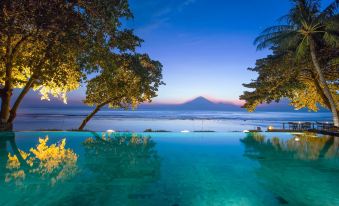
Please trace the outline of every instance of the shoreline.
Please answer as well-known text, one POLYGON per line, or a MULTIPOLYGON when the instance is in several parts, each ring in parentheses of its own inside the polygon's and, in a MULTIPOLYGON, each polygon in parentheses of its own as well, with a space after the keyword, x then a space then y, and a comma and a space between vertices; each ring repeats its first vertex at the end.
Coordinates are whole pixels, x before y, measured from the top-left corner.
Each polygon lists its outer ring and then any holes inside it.
MULTIPOLYGON (((139 133, 145 134, 164 133, 173 133, 171 134, 180 133, 215 133, 219 134, 226 133, 224 134, 231 133, 245 133, 243 134, 250 133, 291 133, 289 134, 298 133, 312 133, 320 135, 319 134, 332 136, 339 137, 339 133, 337 132, 326 131, 314 130, 303 131, 299 130, 283 130, 275 129, 277 130, 265 131, 254 131, 254 130, 246 132, 242 131, 191 131, 187 131, 183 132, 183 131, 179 132, 171 131, 144 131, 140 132, 130 131, 117 131, 113 132, 113 134, 134 133, 138 134, 139 133)), ((84 133, 98 133, 96 132, 103 133, 109 133, 106 131, 98 131, 82 130, 84 131, 78 130, 17 130, 13 131, 0 131, 0 135, 6 133, 11 133, 9 132, 18 133, 23 133, 28 132, 26 133, 39 132, 49 132, 53 133, 60 132, 84 133)))

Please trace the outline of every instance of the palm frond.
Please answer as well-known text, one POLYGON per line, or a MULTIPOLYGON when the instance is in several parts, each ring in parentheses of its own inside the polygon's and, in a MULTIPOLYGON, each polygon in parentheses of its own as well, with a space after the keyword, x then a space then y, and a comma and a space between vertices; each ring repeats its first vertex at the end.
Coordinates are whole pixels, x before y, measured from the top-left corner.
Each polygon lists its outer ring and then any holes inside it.
POLYGON ((291 32, 285 35, 283 39, 281 40, 280 47, 281 47, 285 50, 289 49, 294 50, 296 49, 302 40, 302 36, 296 31, 292 32, 291 32))
POLYGON ((279 25, 277 26, 273 26, 266 29, 262 32, 260 36, 259 36, 255 39, 254 44, 258 46, 257 47, 258 50, 270 47, 270 46, 274 46, 275 44, 279 43, 278 40, 281 40, 290 33, 295 31, 295 29, 293 26, 287 25, 279 25))
POLYGON ((332 66, 339 66, 339 57, 333 59, 328 63, 332 66))
POLYGON ((339 15, 336 16, 325 22, 325 26, 327 30, 334 30, 339 31, 339 15))
POLYGON ((291 20, 290 22, 290 16, 291 18, 290 14, 286 14, 288 15, 284 15, 277 19, 278 22, 281 23, 285 23, 290 24, 291 20))
POLYGON ((319 20, 325 20, 334 16, 338 13, 339 5, 339 0, 336 0, 333 2, 323 10, 319 16, 319 20))
POLYGON ((283 32, 279 32, 264 34, 259 36, 255 39, 254 44, 257 45, 257 49, 260 50, 266 48, 272 47, 272 46, 276 47, 277 46, 284 50, 288 49, 292 47, 296 47, 296 45, 300 40, 299 34, 298 31, 292 30, 290 31, 283 32))
POLYGON ((309 41, 307 40, 310 40, 306 37, 304 37, 300 44, 298 46, 296 52, 296 56, 297 60, 301 60, 304 56, 305 58, 305 55, 308 51, 309 45, 309 41))
POLYGON ((276 25, 278 26, 273 26, 269 27, 262 31, 262 34, 265 34, 279 32, 289 32, 297 29, 294 26, 290 25, 276 25))
POLYGON ((262 35, 257 37, 254 42, 254 45, 257 45, 257 50, 260 50, 274 46, 278 43, 277 42, 276 40, 280 38, 278 37, 282 34, 280 33, 271 33, 273 34, 266 35, 262 35))
POLYGON ((327 44, 333 47, 335 47, 339 48, 339 32, 337 31, 332 31, 329 30, 324 34, 323 38, 326 43, 327 44))

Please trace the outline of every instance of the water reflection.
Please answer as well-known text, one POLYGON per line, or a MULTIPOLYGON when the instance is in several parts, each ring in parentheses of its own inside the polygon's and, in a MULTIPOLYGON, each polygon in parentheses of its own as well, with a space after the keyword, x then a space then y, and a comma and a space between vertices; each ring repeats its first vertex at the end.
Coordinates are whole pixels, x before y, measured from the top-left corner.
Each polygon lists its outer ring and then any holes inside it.
POLYGON ((85 165, 89 170, 95 174, 98 174, 100 181, 107 181, 122 178, 149 180, 156 179, 159 174, 160 160, 155 148, 155 142, 151 140, 151 138, 147 136, 139 136, 135 134, 112 134, 104 133, 101 137, 97 135, 93 138, 87 138, 83 144, 85 149, 85 154, 84 154, 86 162, 85 165))
POLYGON ((2 171, 1 177, 4 177, 4 181, 8 186, 13 185, 17 187, 28 187, 32 188, 33 183, 36 187, 40 187, 39 184, 53 186, 58 182, 62 182, 74 176, 78 170, 77 163, 78 156, 73 150, 65 148, 66 144, 66 138, 56 144, 48 144, 49 137, 39 138, 39 142, 36 146, 31 148, 27 151, 20 150, 17 145, 15 139, 15 133, 11 132, 7 132, 5 133, 1 133, 0 140, 1 152, 1 165, 2 171), (7 149, 7 144, 10 144, 11 150, 7 149))
POLYGON ((62 201, 68 204, 85 205, 145 205, 144 203, 154 198, 155 194, 149 190, 159 177, 160 171, 160 159, 155 148, 155 142, 149 137, 140 136, 132 134, 111 134, 103 133, 103 136, 93 133, 93 137, 87 139, 82 143, 84 149, 81 179, 82 186, 77 189, 76 193, 64 198, 62 201))
POLYGON ((314 134, 294 134, 290 139, 283 139, 278 137, 268 138, 260 134, 249 134, 241 140, 245 147, 245 156, 259 163, 259 167, 256 170, 256 175, 260 184, 277 200, 277 204, 304 205, 339 205, 339 198, 336 197, 339 193, 339 179, 338 175, 339 169, 338 161, 339 155, 339 138, 328 136, 317 136, 314 134))
POLYGON ((317 160, 320 158, 326 158, 330 159, 332 158, 339 157, 339 152, 338 148, 339 144, 339 138, 331 136, 318 136, 312 133, 307 133, 293 134, 293 137, 287 140, 279 138, 280 137, 267 138, 263 135, 259 133, 251 133, 253 134, 248 134, 245 138, 241 140, 245 145, 246 147, 245 155, 249 157, 259 159, 264 156, 282 156, 286 159, 286 156, 296 159, 303 160, 317 160))
POLYGON ((0 171, 0 175, 1 183, 8 185, 9 180, 9 176, 12 176, 18 178, 16 179, 21 179, 25 177, 25 171, 27 168, 27 164, 24 160, 16 144, 15 137, 15 133, 13 132, 1 132, 0 135, 0 166, 1 170, 0 171), (17 157, 16 160, 18 162, 16 165, 12 164, 10 164, 9 158, 12 155, 9 150, 8 145, 10 145, 12 153, 17 157), (16 167, 18 171, 11 173, 8 168, 12 168, 16 167), (21 167, 22 165, 22 170, 19 170, 20 165, 21 167))
MULTIPOLYGON (((127 134, 110 134, 106 133, 102 136, 95 133, 85 135, 91 136, 79 144, 71 145, 77 152, 67 147, 65 139, 51 145, 48 137, 37 139, 33 138, 37 145, 31 148, 27 145, 30 141, 19 139, 24 149, 20 149, 16 143, 15 133, 0 133, 0 205, 8 204, 13 205, 21 204, 34 205, 56 205, 62 204, 69 205, 120 205, 118 204, 140 205, 155 198, 154 185, 160 177, 160 164, 161 160, 155 148, 155 143, 150 137, 127 134)), ((55 141, 52 134, 51 138, 55 141)))

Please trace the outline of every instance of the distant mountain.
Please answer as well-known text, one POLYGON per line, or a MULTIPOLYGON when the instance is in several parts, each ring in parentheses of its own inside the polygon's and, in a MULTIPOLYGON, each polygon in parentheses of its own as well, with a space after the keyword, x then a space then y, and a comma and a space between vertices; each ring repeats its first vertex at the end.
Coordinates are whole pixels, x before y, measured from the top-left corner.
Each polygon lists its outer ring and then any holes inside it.
MULTIPOLYGON (((205 98, 200 96, 190 101, 180 104, 141 104, 137 109, 144 110, 198 110, 219 111, 247 111, 239 105, 237 105, 230 103, 216 103, 205 98)), ((264 104, 257 107, 256 111, 277 112, 307 112, 307 109, 303 109, 296 111, 293 107, 289 105, 289 100, 283 100, 278 103, 264 104)), ((319 112, 327 112, 328 110, 321 107, 319 112)))
POLYGON ((138 107, 138 109, 144 109, 165 110, 223 110, 240 111, 242 110, 239 105, 237 105, 229 103, 216 103, 211 101, 204 97, 201 97, 201 96, 189 101, 182 104, 143 104, 138 107))
POLYGON ((188 109, 195 110, 241 110, 240 106, 238 105, 233 104, 229 103, 216 103, 209 100, 203 97, 198 97, 194 99, 183 104, 179 105, 180 108, 190 110, 188 109))
POLYGON ((194 106, 192 107, 198 106, 196 107, 205 106, 210 106, 216 104, 211 101, 201 96, 199 97, 198 97, 194 99, 183 104, 181 105, 184 106, 194 106))
MULTIPOLYGON (((220 111, 247 111, 244 109, 240 107, 242 106, 229 103, 217 103, 210 100, 201 96, 194 99, 181 104, 161 104, 157 103, 145 104, 140 104, 137 110, 185 110, 197 110, 220 111)), ((35 93, 31 91, 24 101, 22 105, 23 108, 34 108, 32 107, 41 108, 63 108, 67 109, 80 108, 84 108, 88 109, 90 108, 77 98, 69 98, 67 105, 62 103, 63 102, 59 100, 45 101, 40 101, 39 96, 35 93)), ((303 109, 296 111, 293 107, 289 105, 289 102, 286 98, 278 103, 274 102, 270 104, 263 104, 257 107, 256 111, 275 112, 307 112, 307 109, 303 109)), ((328 112, 328 109, 321 108, 318 112, 328 112)), ((18 95, 17 91, 13 96, 15 99, 18 95)))

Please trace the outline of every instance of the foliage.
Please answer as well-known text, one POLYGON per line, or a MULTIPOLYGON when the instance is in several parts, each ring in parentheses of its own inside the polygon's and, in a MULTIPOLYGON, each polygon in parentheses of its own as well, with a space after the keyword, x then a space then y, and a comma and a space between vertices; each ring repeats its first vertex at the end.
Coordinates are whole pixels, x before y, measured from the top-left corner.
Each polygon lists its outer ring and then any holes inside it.
POLYGON ((336 0, 321 12, 320 7, 320 0, 291 0, 293 5, 288 14, 280 18, 280 21, 286 23, 283 24, 266 28, 259 37, 256 38, 255 43, 259 49, 274 47, 283 50, 291 50, 296 51, 296 55, 301 58, 305 57, 309 52, 309 45, 312 38, 315 38, 319 44, 330 46, 335 48, 339 48, 339 38, 338 31, 339 27, 338 18, 338 8, 339 4, 337 0, 336 0))
MULTIPOLYGON (((245 91, 244 94, 239 97, 247 102, 243 106, 250 111, 254 111, 257 106, 263 103, 270 103, 274 101, 278 102, 281 99, 287 98, 291 100, 290 104, 296 109, 307 108, 313 111, 318 111, 320 105, 328 108, 330 107, 318 83, 314 79, 314 74, 311 69, 313 66, 309 58, 305 58, 302 60, 295 60, 294 56, 294 52, 287 52, 283 53, 275 53, 265 58, 257 60, 255 68, 249 68, 250 71, 258 72, 259 75, 256 80, 252 80, 252 82, 247 84, 243 84, 246 88, 254 89, 251 91, 245 91)), ((338 91, 339 87, 336 82, 339 78, 338 68, 330 65, 324 71, 325 76, 328 81, 332 94, 338 101, 339 97, 338 91)))
POLYGON ((102 106, 106 104, 113 108, 127 108, 130 106, 135 107, 140 103, 147 101, 151 101, 151 99, 157 95, 158 88, 163 82, 161 81, 162 77, 162 65, 157 61, 152 60, 145 54, 126 54, 122 55, 116 55, 112 64, 104 67, 99 75, 89 81, 87 85, 86 98, 84 102, 89 105, 100 105, 102 106))
POLYGON ((245 87, 255 89, 251 91, 247 91, 239 98, 246 101, 244 107, 252 112, 260 103, 268 103, 282 99, 287 98, 291 100, 291 104, 297 109, 305 107, 316 112, 319 104, 331 109, 334 114, 338 111, 338 101, 339 97, 338 89, 339 69, 336 63, 339 56, 338 50, 339 46, 339 19, 338 10, 339 2, 336 0, 321 12, 319 0, 292 0, 293 6, 288 14, 279 19, 283 24, 267 28, 262 33, 255 41, 258 49, 269 48, 273 51, 273 54, 257 61, 255 68, 249 70, 259 73, 259 75, 257 79, 248 84, 244 84, 245 87), (317 53, 316 60, 320 61, 315 63, 315 59, 311 57, 311 49, 314 53, 313 43, 317 53), (316 63, 322 65, 319 71, 316 63), (337 111, 334 111, 336 105, 337 111))
POLYGON ((36 0, 21 1, 17 0, 5 0, 0 2, 0 81, 2 100, 1 115, 3 120, 8 119, 12 92, 13 89, 26 87, 22 91, 23 96, 32 88, 39 91, 44 99, 49 100, 51 95, 60 98, 66 103, 66 93, 77 88, 90 72, 97 72, 111 62, 115 52, 120 53, 133 51, 143 41, 133 34, 133 30, 122 28, 122 19, 128 19, 133 17, 128 4, 128 0, 121 0, 117 1, 105 0, 92 1, 86 0, 78 1, 50 0, 46 1, 36 0))
MULTIPOLYGON (((0 84, 4 87, 6 84, 5 80, 10 81, 10 89, 24 87, 31 78, 37 79, 32 86, 37 90, 40 90, 47 100, 48 98, 48 92, 57 97, 56 93, 64 92, 78 87, 80 77, 79 66, 76 66, 76 38, 71 38, 76 32, 72 27, 79 19, 72 14, 67 12, 70 8, 61 7, 61 1, 46 2, 36 1, 29 1, 25 2, 19 1, 2 1, 1 8, 2 8, 0 18, 1 26, 0 30, 1 36, 0 43, 1 51, 0 56, 3 61, 0 67, 0 84), (72 76, 66 74, 73 74, 72 76)), ((60 96, 65 97, 62 93, 60 96)))

